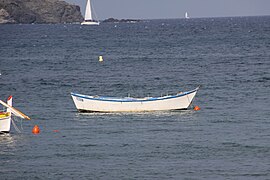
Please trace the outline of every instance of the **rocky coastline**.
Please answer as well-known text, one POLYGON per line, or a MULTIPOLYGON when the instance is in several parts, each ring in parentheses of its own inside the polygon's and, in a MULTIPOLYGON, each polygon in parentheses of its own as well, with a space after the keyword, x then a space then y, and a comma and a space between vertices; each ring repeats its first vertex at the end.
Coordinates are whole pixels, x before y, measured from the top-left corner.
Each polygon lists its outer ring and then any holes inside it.
POLYGON ((139 22, 142 20, 134 19, 121 19, 109 18, 104 20, 101 22, 108 23, 134 23, 139 22))
POLYGON ((72 5, 64 1, 54 0, 0 0, 0 24, 47 24, 52 23, 50 24, 63 23, 78 23, 84 21, 80 11, 80 7, 76 5, 72 5))

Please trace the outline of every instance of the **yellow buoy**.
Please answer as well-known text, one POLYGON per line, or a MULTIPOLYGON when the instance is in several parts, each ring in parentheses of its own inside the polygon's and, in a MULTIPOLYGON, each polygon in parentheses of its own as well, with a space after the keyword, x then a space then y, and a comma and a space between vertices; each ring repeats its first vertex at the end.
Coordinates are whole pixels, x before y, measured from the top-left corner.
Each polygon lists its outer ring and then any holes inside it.
POLYGON ((103 57, 101 56, 99 56, 99 62, 103 62, 103 57))

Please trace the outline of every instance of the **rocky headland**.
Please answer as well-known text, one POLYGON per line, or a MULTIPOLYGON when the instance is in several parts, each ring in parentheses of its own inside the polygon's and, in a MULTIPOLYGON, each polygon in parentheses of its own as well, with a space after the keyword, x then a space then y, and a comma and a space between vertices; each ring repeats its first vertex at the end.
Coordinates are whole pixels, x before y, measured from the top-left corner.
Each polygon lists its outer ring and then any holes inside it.
POLYGON ((18 23, 25 24, 30 24, 34 23, 38 24, 51 23, 73 23, 82 22, 83 18, 80 11, 80 7, 76 5, 72 5, 64 1, 54 0, 0 0, 0 24, 18 23))
POLYGON ((134 19, 122 19, 108 18, 109 19, 105 19, 105 20, 101 22, 110 23, 134 23, 139 22, 142 20, 134 19))

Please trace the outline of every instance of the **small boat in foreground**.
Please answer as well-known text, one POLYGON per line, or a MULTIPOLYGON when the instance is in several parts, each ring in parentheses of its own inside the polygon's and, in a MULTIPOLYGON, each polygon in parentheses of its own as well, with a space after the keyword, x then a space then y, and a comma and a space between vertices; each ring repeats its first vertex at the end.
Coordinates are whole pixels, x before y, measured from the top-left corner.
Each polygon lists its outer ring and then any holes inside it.
POLYGON ((30 120, 30 118, 18 110, 13 107, 12 106, 12 96, 10 96, 7 101, 7 103, 6 103, 1 100, 0 99, 0 104, 2 104, 5 108, 6 106, 6 111, 0 111, 0 133, 8 133, 10 132, 10 128, 12 119, 12 114, 21 118, 24 119, 30 120))
POLYGON ((170 95, 158 97, 153 97, 135 98, 129 97, 121 98, 113 97, 95 96, 91 96, 74 93, 71 93, 72 98, 76 107, 79 112, 132 112, 155 111, 179 110, 188 109, 194 98, 199 88, 198 86, 196 89, 189 91, 185 92, 181 92, 175 95, 170 95))

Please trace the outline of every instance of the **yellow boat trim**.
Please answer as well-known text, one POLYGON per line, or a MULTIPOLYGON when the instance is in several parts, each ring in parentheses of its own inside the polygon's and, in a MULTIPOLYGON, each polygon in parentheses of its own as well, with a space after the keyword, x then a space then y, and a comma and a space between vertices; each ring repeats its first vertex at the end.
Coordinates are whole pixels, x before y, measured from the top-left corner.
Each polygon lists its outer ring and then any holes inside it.
POLYGON ((6 112, 2 113, 1 111, 0 116, 0 118, 5 118, 10 116, 10 112, 6 112))

